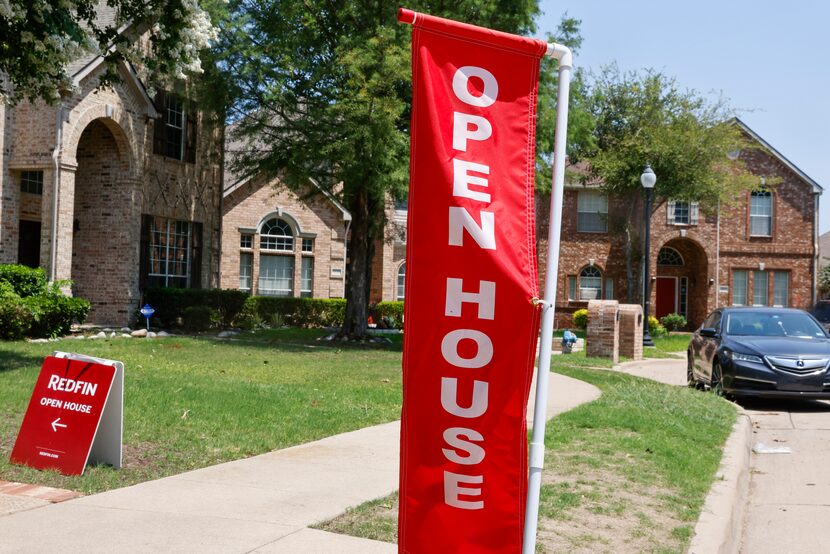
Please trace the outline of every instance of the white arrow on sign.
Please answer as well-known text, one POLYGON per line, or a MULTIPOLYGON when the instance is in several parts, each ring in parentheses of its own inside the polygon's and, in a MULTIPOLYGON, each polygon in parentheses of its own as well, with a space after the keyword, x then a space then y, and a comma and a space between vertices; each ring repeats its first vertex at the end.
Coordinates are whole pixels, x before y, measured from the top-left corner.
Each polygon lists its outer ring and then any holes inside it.
POLYGON ((52 422, 51 425, 53 429, 54 432, 56 432, 58 427, 68 428, 66 424, 59 423, 60 419, 61 418, 58 418, 52 422))

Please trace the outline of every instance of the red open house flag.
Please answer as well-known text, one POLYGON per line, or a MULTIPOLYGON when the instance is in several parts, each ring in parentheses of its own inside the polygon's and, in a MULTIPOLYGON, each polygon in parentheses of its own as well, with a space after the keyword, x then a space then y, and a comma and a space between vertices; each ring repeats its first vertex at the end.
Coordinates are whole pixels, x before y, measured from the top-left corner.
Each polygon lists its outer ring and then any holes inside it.
POLYGON ((413 108, 411 138, 411 175, 408 209, 407 261, 399 535, 401 553, 518 552, 521 548, 527 481, 526 410, 539 327, 540 310, 532 301, 537 295, 533 193, 536 94, 540 60, 548 46, 543 42, 401 10, 399 20, 413 23, 413 108))

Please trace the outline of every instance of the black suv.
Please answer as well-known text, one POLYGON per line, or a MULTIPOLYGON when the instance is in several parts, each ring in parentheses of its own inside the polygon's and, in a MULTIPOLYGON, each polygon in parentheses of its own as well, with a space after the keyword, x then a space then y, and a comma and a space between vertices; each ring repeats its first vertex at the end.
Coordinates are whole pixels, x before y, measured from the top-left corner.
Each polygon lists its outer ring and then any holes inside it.
POLYGON ((826 329, 830 332, 830 300, 819 300, 810 312, 822 325, 826 329))

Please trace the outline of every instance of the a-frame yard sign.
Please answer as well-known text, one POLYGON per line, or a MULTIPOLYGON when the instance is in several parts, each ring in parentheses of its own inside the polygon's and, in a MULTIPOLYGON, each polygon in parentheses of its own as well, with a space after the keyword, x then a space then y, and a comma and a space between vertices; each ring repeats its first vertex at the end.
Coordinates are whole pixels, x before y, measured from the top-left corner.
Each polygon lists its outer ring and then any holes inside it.
POLYGON ((121 362, 62 352, 55 352, 44 361, 11 455, 11 462, 39 469, 54 469, 66 475, 82 475, 88 463, 104 463, 120 469, 122 459, 124 366, 121 362))

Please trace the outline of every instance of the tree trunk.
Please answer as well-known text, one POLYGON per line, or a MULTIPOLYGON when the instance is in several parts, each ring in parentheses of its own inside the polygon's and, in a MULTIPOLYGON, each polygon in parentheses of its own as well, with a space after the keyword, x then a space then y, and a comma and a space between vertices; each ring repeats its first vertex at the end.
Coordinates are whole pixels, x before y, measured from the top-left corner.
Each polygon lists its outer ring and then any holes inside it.
POLYGON ((357 190, 349 207, 353 218, 350 236, 348 240, 348 262, 346 276, 346 310, 343 326, 339 334, 340 337, 363 337, 367 334, 368 312, 368 299, 371 282, 371 245, 368 196, 366 190, 357 190))

